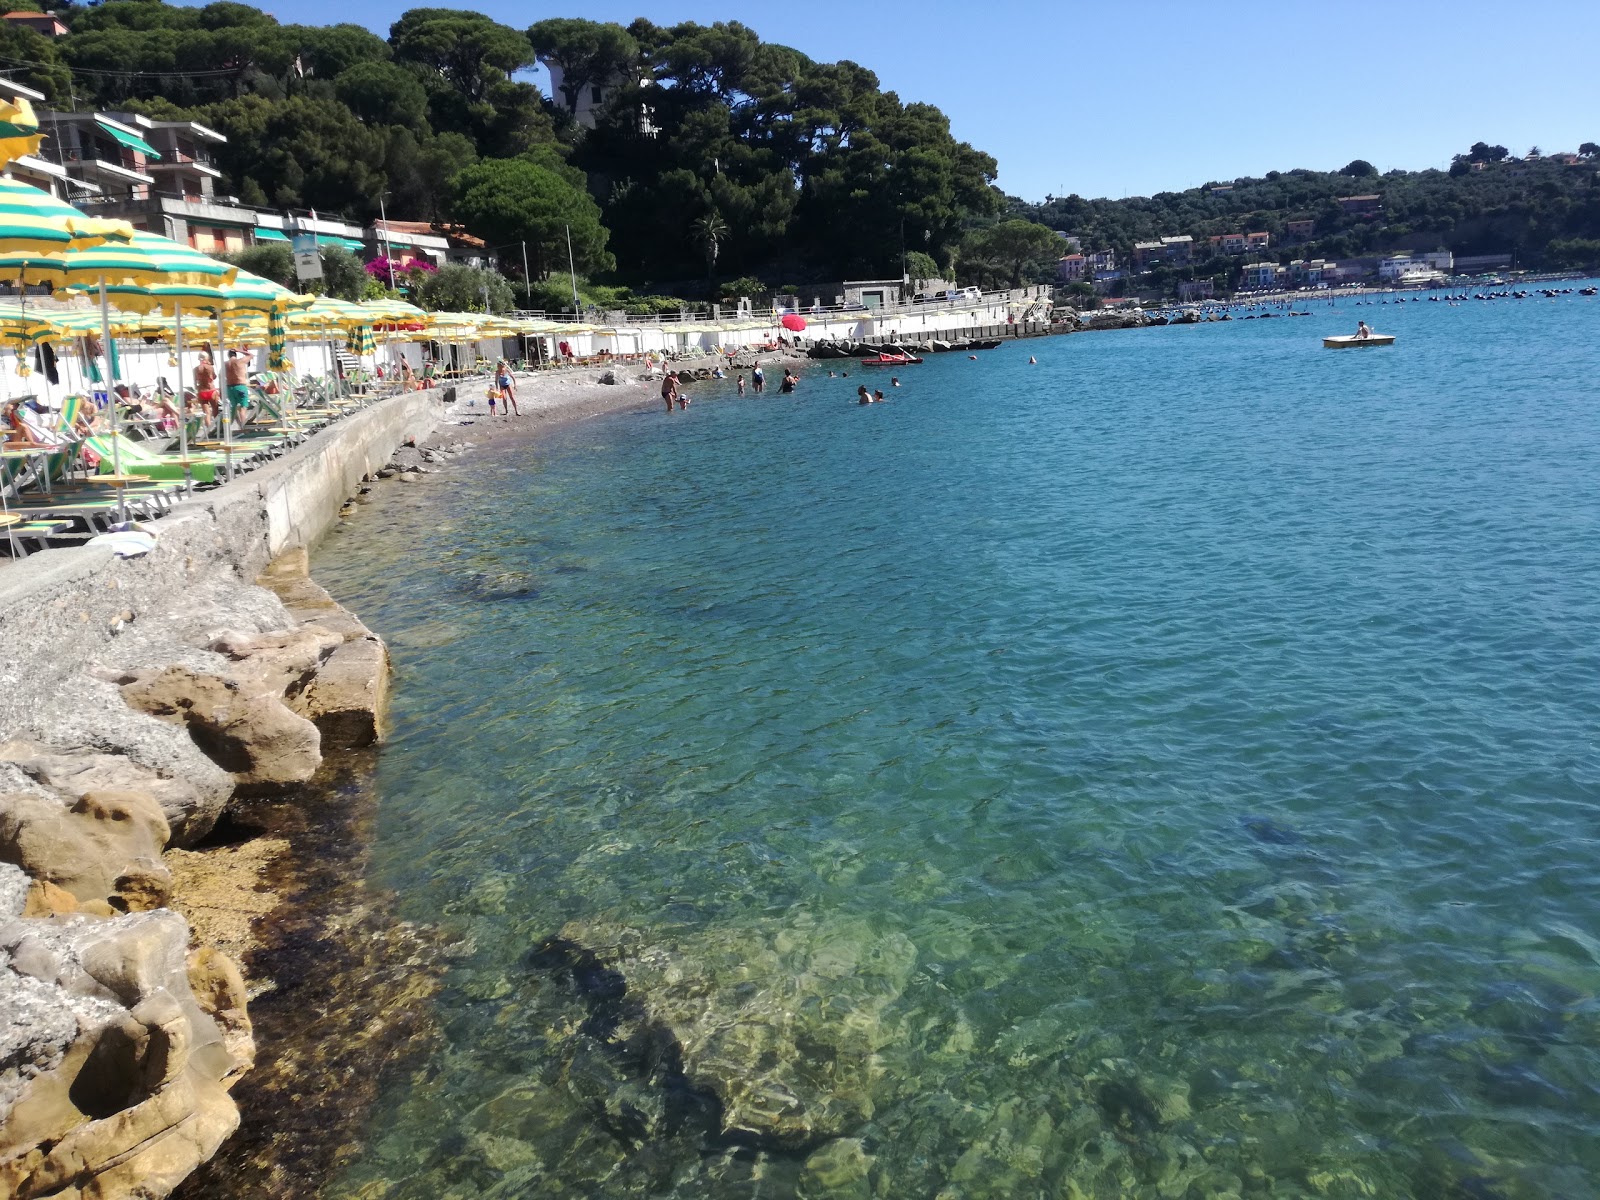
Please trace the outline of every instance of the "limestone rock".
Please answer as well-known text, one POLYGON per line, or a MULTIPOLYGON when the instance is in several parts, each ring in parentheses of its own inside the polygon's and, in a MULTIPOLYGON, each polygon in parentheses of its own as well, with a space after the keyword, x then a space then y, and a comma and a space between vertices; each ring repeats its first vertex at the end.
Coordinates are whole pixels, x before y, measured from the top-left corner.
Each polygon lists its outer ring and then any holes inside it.
POLYGON ((281 696, 300 689, 312 678, 323 658, 344 640, 339 636, 309 624, 298 628, 251 635, 229 630, 212 639, 209 649, 226 657, 235 664, 227 674, 247 690, 269 691, 281 696))
MULTIPOLYGON (((249 1061, 248 1024, 226 1032, 191 992, 187 924, 173 912, 159 912, 102 920, 77 915, 44 922, 15 919, 0 923, 0 1193, 24 1200, 51 1197, 163 1197, 213 1152, 238 1123, 237 1110, 225 1086, 249 1061)), ((208 1003, 237 1003, 226 969, 213 965, 199 970, 208 1003)))
POLYGON ((13 864, 0 863, 0 922, 22 915, 25 910, 32 884, 26 873, 13 864))
POLYGON ((138 792, 89 792, 69 805, 55 799, 23 794, 0 796, 0 861, 11 862, 35 878, 63 888, 79 902, 103 900, 124 911, 143 911, 163 905, 171 889, 171 878, 160 857, 171 832, 157 802, 147 794, 138 792))
POLYGON ((174 724, 185 725, 198 746, 218 765, 232 773, 239 786, 256 790, 273 790, 308 781, 321 763, 320 736, 315 725, 290 710, 279 695, 243 686, 238 680, 197 673, 185 667, 175 666, 139 677, 123 687, 123 695, 133 708, 174 724))
POLYGON ((203 785, 190 776, 178 776, 141 764, 122 754, 111 754, 80 746, 57 748, 22 739, 0 744, 0 763, 9 762, 42 787, 71 798, 81 798, 92 792, 140 792, 155 798, 168 824, 173 844, 188 845, 211 830, 232 784, 221 790, 208 780, 203 785))
POLYGON ((389 662, 386 645, 374 636, 344 642, 324 661, 308 685, 289 701, 294 711, 314 722, 322 736, 324 749, 352 749, 370 746, 382 739, 382 719, 387 701, 389 662))

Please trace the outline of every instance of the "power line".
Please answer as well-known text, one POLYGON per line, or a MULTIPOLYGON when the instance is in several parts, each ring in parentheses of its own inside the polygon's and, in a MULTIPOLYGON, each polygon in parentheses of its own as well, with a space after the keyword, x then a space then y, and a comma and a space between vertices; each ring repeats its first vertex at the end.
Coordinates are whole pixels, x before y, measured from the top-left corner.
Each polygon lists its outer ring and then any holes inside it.
POLYGON ((116 78, 151 78, 160 79, 232 76, 247 68, 200 70, 176 69, 165 71, 126 71, 73 67, 63 62, 43 63, 0 56, 0 62, 12 66, 30 67, 45 70, 62 69, 75 76, 92 75, 116 78))

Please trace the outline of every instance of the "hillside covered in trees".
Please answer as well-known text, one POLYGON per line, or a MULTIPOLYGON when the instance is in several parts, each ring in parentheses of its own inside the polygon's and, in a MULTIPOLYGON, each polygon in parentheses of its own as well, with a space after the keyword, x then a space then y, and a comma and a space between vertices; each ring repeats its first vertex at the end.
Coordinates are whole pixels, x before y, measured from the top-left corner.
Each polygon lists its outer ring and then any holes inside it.
POLYGON ((1520 266, 1562 268, 1600 263, 1600 146, 1585 142, 1573 162, 1535 152, 1519 160, 1501 148, 1479 143, 1456 158, 1450 170, 1394 171, 1382 174, 1360 159, 1333 173, 1295 169, 1146 197, 1089 200, 1073 195, 1032 205, 1014 199, 1007 205, 1013 215, 1082 236, 1085 250, 1115 249, 1124 262, 1135 243, 1186 233, 1199 241, 1219 233, 1266 231, 1272 235, 1273 256, 1338 259, 1393 251, 1448 249, 1459 255, 1514 253, 1520 266), (1340 197, 1377 194, 1382 208, 1370 215, 1340 206, 1340 197), (1289 236, 1288 222, 1310 219, 1316 223, 1310 240, 1289 236))
POLYGON ((527 240, 535 279, 566 263, 565 228, 570 227, 580 269, 632 281, 762 273, 796 279, 898 273, 903 249, 949 261, 968 224, 999 209, 994 160, 953 138, 940 110, 883 91, 872 71, 853 63, 818 63, 737 23, 659 27, 641 18, 627 27, 559 18, 518 30, 469 11, 423 7, 399 14, 385 39, 357 25, 289 26, 246 4, 222 2, 191 8, 148 0, 53 8, 71 32, 55 40, 13 25, 0 30, 0 71, 47 94, 51 106, 119 110, 198 120, 228 136, 216 155, 225 191, 250 204, 375 218, 384 193, 390 217, 458 221, 493 245, 527 240), (569 85, 610 84, 611 98, 589 130, 525 79, 539 53, 559 62, 569 85))
POLYGON ((216 152, 221 191, 247 204, 374 219, 382 196, 389 217, 457 224, 503 250, 505 274, 520 277, 525 241, 532 287, 566 265, 568 229, 579 271, 591 279, 703 295, 850 277, 959 275, 961 281, 998 285, 1051 278, 1062 246, 1051 230, 1083 236, 1086 248, 1129 252, 1135 242, 1171 235, 1269 230, 1275 253, 1288 246, 1286 222, 1313 218, 1316 234, 1292 253, 1329 259, 1400 248, 1516 253, 1524 265, 1585 265, 1600 261, 1600 199, 1593 145, 1578 166, 1478 145, 1447 171, 1377 173, 1360 161, 1339 172, 1293 170, 1145 198, 1091 201, 1073 195, 1033 206, 998 192, 994 159, 955 137, 939 109, 883 90, 870 68, 850 62, 819 63, 736 22, 660 26, 641 18, 626 26, 554 17, 520 30, 467 10, 422 7, 399 13, 384 37, 358 25, 288 25, 242 2, 180 7, 156 0, 50 5, 69 33, 52 39, 12 22, 0 23, 0 72, 44 92, 52 108, 124 111, 201 121, 229 138, 216 152), (539 59, 561 71, 563 95, 549 98, 528 80, 539 59), (1364 217, 1344 211, 1338 196, 1380 192, 1382 214, 1364 217), (599 87, 605 96, 590 122, 580 124, 572 112, 599 87))

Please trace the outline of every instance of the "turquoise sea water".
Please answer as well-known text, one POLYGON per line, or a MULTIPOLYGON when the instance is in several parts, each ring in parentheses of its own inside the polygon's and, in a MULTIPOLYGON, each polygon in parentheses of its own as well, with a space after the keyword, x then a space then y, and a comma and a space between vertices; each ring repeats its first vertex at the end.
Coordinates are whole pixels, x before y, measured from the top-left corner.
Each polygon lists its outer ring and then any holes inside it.
POLYGON ((461 460, 447 483, 393 490, 320 549, 317 576, 390 641, 398 664, 394 736, 381 758, 382 812, 373 869, 405 918, 439 923, 458 944, 440 1003, 443 1042, 424 1070, 396 1075, 363 1152, 333 1192, 371 1197, 664 1196, 1582 1197, 1600 1193, 1600 302, 1535 300, 1316 309, 1318 316, 1042 339, 905 369, 888 405, 858 408, 849 381, 809 370, 797 395, 740 400, 700 387, 688 413, 605 417, 461 460), (1324 352, 1318 341, 1360 317, 1401 339, 1394 349, 1324 352))

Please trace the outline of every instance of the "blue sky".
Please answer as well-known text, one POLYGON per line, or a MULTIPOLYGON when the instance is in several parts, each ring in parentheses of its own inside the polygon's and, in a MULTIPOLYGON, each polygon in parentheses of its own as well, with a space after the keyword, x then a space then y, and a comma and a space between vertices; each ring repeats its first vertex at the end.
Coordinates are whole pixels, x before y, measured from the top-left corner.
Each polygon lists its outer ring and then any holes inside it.
MULTIPOLYGON (((1092 197, 1143 194, 1292 167, 1334 169, 1359 156, 1380 168, 1442 166, 1477 139, 1503 144, 1519 155, 1537 143, 1546 153, 1600 140, 1600 81, 1585 66, 1600 43, 1600 0, 1460 0, 1176 3, 1165 0, 924 0, 919 4, 855 0, 736 6, 711 0, 603 0, 535 5, 489 0, 473 7, 519 29, 547 16, 571 15, 625 23, 640 14, 660 23, 741 19, 766 40, 789 44, 818 60, 854 59, 906 99, 936 103, 950 118, 956 135, 999 159, 1001 187, 1031 200, 1073 192, 1092 197)), ((349 0, 336 6, 310 0, 278 0, 262 4, 286 23, 358 22, 381 32, 410 4, 402 0, 349 0)))

